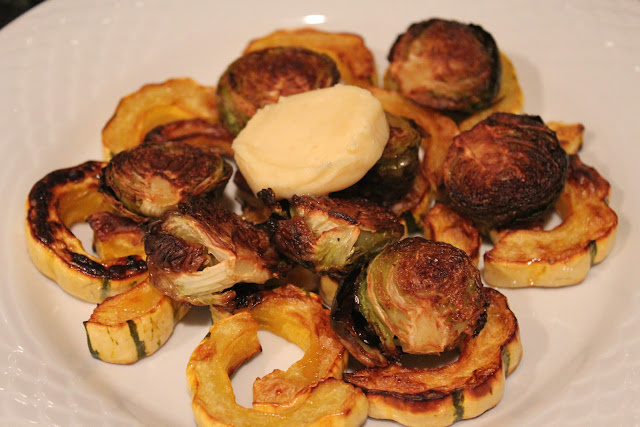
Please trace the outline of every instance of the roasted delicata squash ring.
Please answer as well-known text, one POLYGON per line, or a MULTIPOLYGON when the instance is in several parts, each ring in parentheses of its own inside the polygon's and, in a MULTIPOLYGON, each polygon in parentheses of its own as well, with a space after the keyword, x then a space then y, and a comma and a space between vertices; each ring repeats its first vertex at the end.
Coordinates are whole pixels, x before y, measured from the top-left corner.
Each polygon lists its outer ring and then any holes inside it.
POLYGON ((93 248, 98 257, 102 259, 110 259, 136 255, 143 259, 146 259, 143 240, 145 233, 142 225, 129 218, 104 211, 90 215, 87 220, 94 234, 93 239, 93 248))
MULTIPOLYGON (((320 297, 312 293, 308 293, 293 285, 288 284, 275 289, 262 291, 255 299, 256 303, 247 309, 261 329, 269 331, 300 347, 305 352, 304 356, 285 371, 276 370, 261 378, 256 379, 253 386, 254 408, 267 412, 276 412, 288 407, 294 406, 296 401, 305 398, 311 387, 328 378, 341 378, 348 360, 348 353, 335 335, 329 323, 329 311, 323 307, 320 297)), ((219 317, 214 306, 211 312, 214 320, 219 317)))
POLYGON ((28 252, 35 266, 46 276, 54 280, 68 293, 89 302, 101 302, 106 298, 120 293, 143 281, 148 275, 146 262, 139 256, 133 255, 110 259, 101 259, 87 253, 79 240, 70 230, 70 226, 83 221, 93 213, 113 210, 103 196, 97 191, 100 173, 106 163, 93 161, 89 161, 78 166, 54 171, 46 175, 33 186, 28 196, 26 204, 26 239, 28 252))
POLYGON ((568 123, 557 121, 552 121, 547 123, 547 126, 554 131, 561 145, 568 154, 576 154, 581 148, 583 144, 584 132, 585 129, 583 125, 579 123, 568 123))
POLYGON ((192 397, 192 408, 198 425, 203 426, 352 426, 360 425, 366 420, 368 409, 367 400, 362 391, 336 378, 329 378, 314 385, 299 398, 295 399, 295 404, 281 409, 278 413, 270 413, 240 406, 236 403, 229 375, 243 363, 262 350, 257 337, 259 325, 250 312, 241 312, 217 321, 213 324, 204 340, 196 348, 190 358, 186 372, 188 384, 192 397))
POLYGON ((459 123, 460 130, 464 131, 469 129, 495 112, 503 112, 517 114, 523 113, 524 97, 517 78, 517 74, 515 68, 509 58, 504 54, 500 52, 500 58, 502 70, 500 89, 496 98, 496 102, 488 107, 467 117, 459 123))
POLYGON ((405 425, 416 426, 446 426, 460 420, 476 417, 495 406, 502 397, 506 378, 518 365, 522 356, 522 351, 517 320, 509 308, 505 296, 495 290, 485 287, 490 303, 487 312, 487 323, 476 337, 467 339, 460 347, 460 355, 456 361, 436 368, 412 368, 394 364, 380 368, 367 368, 344 375, 345 380, 365 390, 370 405, 369 417, 394 420, 405 425))
POLYGON ((554 208, 562 219, 562 223, 551 230, 536 229, 538 228, 495 231, 490 234, 495 246, 484 254, 484 278, 491 286, 506 287, 557 287, 577 284, 583 281, 592 265, 599 263, 609 254, 614 242, 618 223, 617 214, 607 205, 611 186, 594 168, 584 165, 576 154, 569 157, 569 170, 566 184, 554 208))
POLYGON ((113 115, 102 130, 102 141, 104 157, 107 161, 117 153, 136 146, 143 142, 147 133, 159 126, 175 121, 191 119, 201 119, 211 123, 219 123, 216 105, 216 91, 215 87, 202 86, 190 78, 174 78, 161 83, 148 84, 121 99, 113 115))
POLYGON ((244 54, 254 51, 277 46, 295 46, 302 47, 328 55, 335 61, 342 80, 346 83, 365 87, 378 85, 378 78, 375 60, 372 53, 365 44, 363 38, 357 34, 349 33, 327 32, 308 28, 278 30, 265 36, 251 41, 245 49, 244 54))
POLYGON ((478 266, 480 252, 481 238, 477 229, 473 226, 472 222, 459 214, 450 207, 440 202, 436 202, 423 219, 424 233, 427 239, 449 243, 458 248, 463 250, 472 260, 478 266))
POLYGON ((155 289, 146 279, 127 291, 107 299, 97 306, 88 320, 84 322, 89 350, 93 357, 106 362, 118 364, 130 364, 152 354, 165 344, 172 333, 175 326, 189 310, 190 306, 176 302, 155 289))

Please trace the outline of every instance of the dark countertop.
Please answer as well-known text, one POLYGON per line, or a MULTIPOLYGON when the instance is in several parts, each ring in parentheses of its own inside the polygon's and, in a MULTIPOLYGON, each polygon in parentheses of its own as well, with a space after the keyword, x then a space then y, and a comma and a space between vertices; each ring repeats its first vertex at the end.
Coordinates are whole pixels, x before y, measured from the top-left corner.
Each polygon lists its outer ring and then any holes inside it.
POLYGON ((42 2, 44 0, 0 0, 0 28, 4 27, 7 24, 28 10, 32 7, 42 2))

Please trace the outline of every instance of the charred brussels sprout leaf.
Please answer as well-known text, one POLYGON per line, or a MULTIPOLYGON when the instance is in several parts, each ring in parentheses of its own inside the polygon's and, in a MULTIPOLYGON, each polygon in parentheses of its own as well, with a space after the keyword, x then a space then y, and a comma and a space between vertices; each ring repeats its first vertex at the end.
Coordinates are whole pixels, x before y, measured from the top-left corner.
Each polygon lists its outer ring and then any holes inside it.
POLYGON ((387 244, 399 240, 404 233, 404 228, 395 215, 388 210, 364 199, 345 200, 322 197, 299 196, 293 195, 290 207, 291 219, 278 221, 275 237, 275 242, 280 252, 295 262, 318 273, 340 278, 371 256, 382 250, 387 244))
POLYGON ((414 122, 401 117, 386 113, 387 120, 389 124, 390 136, 380 159, 359 182, 348 188, 332 195, 340 198, 363 197, 385 206, 389 206, 401 199, 411 188, 419 168, 419 151, 421 140, 421 134, 414 122))
POLYGON ((279 267, 279 258, 275 250, 271 245, 267 233, 257 228, 230 211, 210 203, 203 199, 195 199, 186 204, 181 204, 177 210, 167 212, 150 226, 150 230, 145 239, 145 248, 152 284, 161 291, 176 300, 198 305, 208 305, 213 301, 218 293, 227 289, 240 282, 263 283, 277 274, 279 267))
POLYGON ((444 164, 444 187, 452 207, 475 222, 485 234, 491 228, 526 225, 540 219, 550 210, 564 188, 568 167, 567 157, 554 132, 537 116, 526 116, 503 113, 495 113, 472 128, 456 137, 449 149, 444 164))
POLYGON ((485 108, 493 102, 499 90, 501 71, 499 52, 493 37, 480 26, 439 19, 432 19, 410 25, 409 29, 397 38, 388 55, 390 65, 385 76, 385 87, 396 90, 419 104, 440 110, 469 113, 485 108))
POLYGON ((402 352, 414 354, 430 354, 439 353, 456 347, 464 337, 477 333, 484 325, 487 301, 478 270, 465 253, 449 244, 417 237, 406 239, 388 246, 369 263, 358 276, 350 275, 341 283, 332 308, 332 323, 337 333, 354 356, 367 366, 384 366, 391 360, 397 359, 400 353, 396 347, 400 347, 402 352), (351 311, 345 306, 351 303, 351 311))
POLYGON ((340 75, 334 61, 327 55, 299 47, 272 47, 248 53, 234 61, 225 71, 219 80, 217 88, 219 114, 223 123, 235 134, 239 133, 257 110, 269 104, 276 103, 280 96, 288 96, 316 89, 333 86, 339 81, 340 75))
POLYGON ((167 141, 156 144, 144 144, 122 152, 113 157, 104 169, 99 189, 124 213, 136 217, 156 217, 191 197, 217 195, 221 193, 231 176, 232 168, 220 156, 209 150, 199 148, 180 141, 167 141))

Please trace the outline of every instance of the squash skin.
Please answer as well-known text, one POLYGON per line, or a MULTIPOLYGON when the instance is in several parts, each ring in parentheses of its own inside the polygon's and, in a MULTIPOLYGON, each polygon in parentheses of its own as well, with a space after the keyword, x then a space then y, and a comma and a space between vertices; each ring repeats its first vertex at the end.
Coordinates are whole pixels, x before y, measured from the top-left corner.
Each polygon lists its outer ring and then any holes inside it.
POLYGON ((105 164, 101 162, 89 161, 74 167, 54 171, 46 175, 33 186, 26 201, 26 240, 28 252, 34 264, 39 271, 59 284, 62 289, 74 296, 88 302, 98 303, 111 296, 119 294, 144 280, 148 275, 146 262, 138 255, 125 256, 113 259, 100 259, 87 253, 80 242, 69 229, 74 224, 80 222, 93 213, 104 211, 112 212, 112 208, 97 190, 100 173, 105 164))
POLYGON ((178 303, 156 290, 147 279, 127 291, 107 299, 97 306, 88 320, 84 322, 89 350, 93 357, 104 362, 119 364, 131 364, 154 353, 167 342, 175 326, 189 310, 190 306, 178 303))

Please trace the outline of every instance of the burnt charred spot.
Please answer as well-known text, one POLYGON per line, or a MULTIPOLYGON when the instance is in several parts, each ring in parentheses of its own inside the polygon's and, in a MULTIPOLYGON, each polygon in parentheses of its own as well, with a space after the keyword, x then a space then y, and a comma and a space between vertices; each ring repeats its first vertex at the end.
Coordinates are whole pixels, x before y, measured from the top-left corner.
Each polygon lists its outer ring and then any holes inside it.
POLYGON ((293 219, 278 222, 274 238, 274 242, 279 251, 289 258, 295 260, 306 268, 313 268, 313 250, 317 239, 313 232, 308 227, 303 218, 298 217, 291 218, 293 219))
POLYGON ((115 263, 108 265, 104 265, 91 259, 85 255, 69 251, 70 266, 76 269, 88 276, 103 278, 107 280, 121 280, 136 274, 141 273, 147 270, 147 265, 145 261, 136 256, 131 256, 119 259, 115 263))
POLYGON ((108 266, 108 273, 107 275, 109 279, 118 280, 124 279, 134 274, 147 271, 147 263, 137 256, 128 256, 118 260, 117 262, 108 266))
POLYGON ((44 244, 49 245, 55 241, 60 230, 67 229, 65 225, 57 221, 52 221, 50 217, 52 209, 56 209, 56 206, 52 206, 52 202, 54 198, 55 189, 63 187, 70 183, 74 183, 86 180, 94 180, 96 185, 104 163, 95 161, 89 161, 75 167, 57 170, 48 174, 36 183, 32 188, 28 196, 28 200, 29 206, 27 216, 31 231, 34 237, 44 244))
POLYGON ((82 272, 84 274, 96 277, 107 277, 108 271, 106 267, 82 254, 70 252, 70 257, 72 265, 82 272))
POLYGON ((150 267, 154 270, 164 270, 172 272, 195 272, 199 270, 204 263, 208 261, 206 249, 201 245, 188 242, 178 237, 169 234, 159 233, 145 236, 144 241, 145 249, 150 267))

